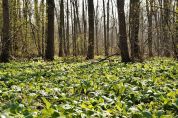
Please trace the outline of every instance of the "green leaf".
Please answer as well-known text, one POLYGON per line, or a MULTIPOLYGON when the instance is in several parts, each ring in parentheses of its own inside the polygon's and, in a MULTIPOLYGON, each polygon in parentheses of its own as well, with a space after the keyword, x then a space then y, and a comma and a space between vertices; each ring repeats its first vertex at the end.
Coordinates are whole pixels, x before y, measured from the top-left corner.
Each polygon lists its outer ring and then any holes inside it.
POLYGON ((164 111, 163 110, 159 110, 157 113, 158 118, 160 118, 163 114, 164 116, 164 111))
POLYGON ((46 98, 42 97, 42 99, 45 104, 47 109, 49 109, 51 106, 51 104, 46 98))
POLYGON ((147 111, 143 112, 144 117, 148 118, 152 118, 152 116, 151 112, 147 111))

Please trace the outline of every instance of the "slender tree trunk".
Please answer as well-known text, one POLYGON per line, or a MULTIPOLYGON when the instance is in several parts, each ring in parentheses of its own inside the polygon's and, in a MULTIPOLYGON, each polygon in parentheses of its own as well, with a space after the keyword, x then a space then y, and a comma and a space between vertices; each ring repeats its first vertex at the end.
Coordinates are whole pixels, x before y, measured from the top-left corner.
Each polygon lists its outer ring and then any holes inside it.
POLYGON ((40 34, 40 19, 38 7, 38 0, 34 0, 34 4, 35 14, 35 21, 36 19, 35 23, 36 21, 37 31, 36 33, 37 37, 37 43, 38 55, 41 56, 42 55, 41 51, 41 47, 40 34))
MULTIPOLYGON (((77 31, 76 35, 77 33, 76 37, 77 35, 76 43, 76 47, 77 55, 80 55, 81 54, 80 49, 80 44, 79 39, 81 39, 81 30, 80 23, 79 14, 79 10, 78 9, 79 5, 77 0, 75 0, 74 5, 75 5, 76 13, 76 26, 77 30, 75 31, 77 31)), ((82 43, 81 42, 81 44, 82 44, 82 43)))
POLYGON ((54 4, 54 0, 47 0, 47 16, 48 20, 47 27, 47 39, 46 44, 47 42, 46 46, 45 57, 46 60, 50 61, 54 60, 54 10, 55 6, 54 4))
POLYGON ((88 52, 86 60, 87 59, 93 59, 94 57, 94 5, 93 0, 88 0, 88 16, 89 20, 88 18, 89 26, 89 35, 88 48, 88 52))
MULTIPOLYGON (((18 39, 21 41, 17 43, 23 43, 20 45, 18 45, 19 50, 17 51, 20 51, 22 54, 23 52, 22 48, 24 43, 23 44, 24 40, 23 27, 24 26, 21 26, 18 33, 18 39)), ((21 6, 21 0, 18 0, 18 5, 17 5, 19 9, 18 10, 18 16, 19 22, 22 22, 23 20, 21 9, 23 8, 21 8, 22 4, 21 6)), ((18 56, 19 56, 19 55, 18 54, 18 56)))
POLYGON ((45 11, 45 7, 44 0, 41 0, 40 8, 41 16, 41 34, 42 32, 41 37, 41 44, 42 50, 41 48, 42 52, 41 50, 42 53, 42 56, 44 59, 45 55, 45 17, 44 13, 45 11))
POLYGON ((141 43, 140 47, 141 53, 140 51, 141 55, 144 55, 145 51, 145 46, 144 33, 145 29, 144 24, 145 23, 144 18, 144 11, 143 13, 144 9, 145 8, 140 9, 142 10, 141 15, 141 19, 140 17, 141 23, 141 27, 140 25, 141 31, 141 40, 140 44, 141 43))
POLYGON ((108 56, 109 55, 108 50, 107 40, 106 27, 106 18, 105 5, 105 0, 103 0, 103 12, 104 26, 104 42, 105 52, 105 56, 108 56))
POLYGON ((153 7, 152 9, 153 5, 153 0, 148 0, 150 1, 146 0, 146 7, 147 11, 148 23, 148 43, 149 57, 152 57, 153 55, 153 49, 152 45, 153 47, 152 37, 153 33, 152 32, 152 28, 153 22, 152 24, 153 11, 153 7))
POLYGON ((63 41, 64 35, 63 29, 64 25, 64 5, 63 0, 61 0, 60 5, 60 19, 59 32, 59 57, 63 57, 64 56, 63 49, 63 45, 64 41, 63 43, 64 39, 63 41))
POLYGON ((106 28, 107 32, 106 30, 107 34, 107 55, 109 55, 110 41, 109 37, 110 39, 110 1, 112 0, 108 0, 107 5, 107 30, 106 28))
POLYGON ((9 5, 10 9, 9 12, 10 10, 10 16, 8 17, 10 17, 12 22, 9 24, 11 24, 10 28, 11 26, 11 30, 13 37, 11 40, 11 53, 14 57, 16 55, 17 49, 17 32, 16 34, 17 26, 17 15, 18 15, 16 7, 17 7, 17 2, 18 1, 14 0, 10 2, 10 7, 9 5))
POLYGON ((119 47, 121 51, 121 54, 122 62, 129 62, 131 61, 129 55, 128 46, 127 39, 126 26, 125 17, 125 13, 124 8, 125 0, 117 0, 118 15, 119 21, 119 47))
POLYGON ((174 43, 175 47, 175 51, 174 51, 176 59, 178 60, 178 3, 177 1, 176 8, 176 14, 177 12, 176 17, 176 37, 174 42, 175 44, 174 43))
POLYGON ((75 5, 73 2, 73 56, 77 56, 77 24, 76 11, 75 5))
MULTIPOLYGON (((157 40, 156 41, 157 45, 156 48, 157 56, 160 56, 160 30, 161 32, 160 27, 162 26, 159 26, 159 21, 158 23, 160 16, 159 18, 159 14, 158 10, 156 10, 153 15, 154 15, 155 23, 156 34, 157 40)), ((155 5, 155 2, 154 3, 155 5)))
MULTIPOLYGON (((115 27, 117 27, 116 22, 114 8, 114 4, 113 0, 111 0, 112 14, 112 18, 113 16, 112 21, 112 28, 110 42, 110 51, 112 55, 113 53, 114 46, 115 40, 116 38, 114 36, 115 32, 114 34, 115 30, 115 27)), ((117 38, 117 40, 118 40, 118 39, 117 38)))
POLYGON ((9 61, 10 55, 10 46, 11 42, 10 35, 10 31, 9 26, 10 26, 9 11, 9 0, 2 0, 3 16, 3 27, 2 34, 3 32, 2 45, 2 52, 0 57, 0 61, 2 62, 6 62, 5 63, 9 61))
POLYGON ((78 27, 77 25, 79 33, 81 33, 80 21, 79 17, 79 13, 78 6, 79 8, 78 3, 78 1, 77 0, 73 3, 75 3, 76 13, 76 20, 78 27))
POLYGON ((131 51, 131 55, 132 61, 141 61, 142 59, 141 60, 140 49, 138 36, 139 32, 139 24, 140 8, 140 0, 130 0, 130 16, 129 21, 130 19, 129 23, 130 21, 130 35, 131 51))
POLYGON ((28 48, 29 46, 28 45, 29 43, 27 35, 28 35, 28 11, 29 7, 28 9, 29 5, 28 7, 28 1, 27 0, 23 0, 23 17, 25 21, 24 30, 23 28, 24 32, 22 31, 24 35, 23 44, 22 51, 23 55, 22 53, 23 57, 25 54, 25 57, 28 53, 28 48))
POLYGON ((84 45, 83 43, 84 47, 83 45, 84 50, 84 54, 83 54, 84 56, 87 52, 87 23, 85 13, 85 0, 83 0, 83 12, 82 10, 83 14, 82 12, 83 19, 83 23, 84 35, 84 43, 83 41, 84 45))
POLYGON ((171 7, 170 3, 171 4, 170 0, 164 0, 163 6, 164 4, 164 9, 163 24, 163 29, 164 35, 163 33, 164 39, 163 37, 164 41, 163 40, 164 44, 164 56, 170 57, 168 56, 172 55, 170 53, 170 41, 169 30, 169 26, 167 26, 171 24, 169 24, 170 22, 170 5, 171 7))
POLYGON ((98 33, 98 27, 99 21, 98 16, 99 12, 98 14, 99 6, 99 1, 97 0, 97 4, 95 14, 95 32, 96 46, 96 55, 99 55, 99 46, 98 33))
POLYGON ((70 48, 69 44, 70 46, 69 42, 69 38, 70 40, 69 35, 69 0, 67 0, 67 12, 66 10, 67 14, 66 12, 67 19, 67 23, 66 34, 66 49, 67 47, 66 55, 67 57, 70 53, 70 49, 68 48, 70 48))

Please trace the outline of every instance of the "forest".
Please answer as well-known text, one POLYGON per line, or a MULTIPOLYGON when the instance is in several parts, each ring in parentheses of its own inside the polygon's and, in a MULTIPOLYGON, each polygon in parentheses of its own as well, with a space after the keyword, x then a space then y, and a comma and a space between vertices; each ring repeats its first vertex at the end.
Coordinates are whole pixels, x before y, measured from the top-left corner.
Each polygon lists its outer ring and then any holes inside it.
POLYGON ((0 118, 178 118, 178 0, 0 0, 0 98, 0 118))

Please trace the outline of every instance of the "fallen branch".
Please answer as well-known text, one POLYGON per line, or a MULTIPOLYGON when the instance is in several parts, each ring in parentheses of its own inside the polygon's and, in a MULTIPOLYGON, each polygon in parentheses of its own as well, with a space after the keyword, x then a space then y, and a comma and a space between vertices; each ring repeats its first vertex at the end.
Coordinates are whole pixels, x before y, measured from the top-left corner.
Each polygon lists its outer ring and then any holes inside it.
POLYGON ((113 54, 106 57, 98 61, 97 63, 102 62, 106 60, 111 57, 115 56, 119 56, 121 54, 117 53, 115 54, 113 54))
POLYGON ((121 54, 117 53, 115 54, 113 54, 106 57, 97 61, 96 60, 92 61, 90 61, 92 62, 87 65, 99 63, 109 59, 111 57, 115 56, 119 56, 121 54))

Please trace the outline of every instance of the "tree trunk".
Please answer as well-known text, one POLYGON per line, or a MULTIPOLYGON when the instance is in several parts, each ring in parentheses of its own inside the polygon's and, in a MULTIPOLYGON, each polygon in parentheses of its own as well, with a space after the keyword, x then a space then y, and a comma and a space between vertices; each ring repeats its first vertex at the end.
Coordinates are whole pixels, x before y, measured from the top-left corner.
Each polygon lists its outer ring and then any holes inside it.
POLYGON ((77 22, 76 11, 75 4, 73 1, 73 56, 77 56, 77 22))
POLYGON ((76 11, 76 26, 77 30, 75 31, 77 31, 76 36, 77 40, 76 38, 76 47, 77 55, 78 55, 82 54, 80 52, 80 46, 79 48, 80 44, 79 39, 81 39, 81 30, 80 25, 79 12, 78 7, 79 9, 79 5, 77 0, 75 0, 74 4, 76 11))
POLYGON ((45 59, 49 61, 53 61, 54 59, 54 9, 55 7, 54 0, 47 0, 47 16, 48 20, 47 27, 47 39, 46 44, 47 42, 46 46, 45 57, 45 59))
POLYGON ((98 17, 99 11, 99 1, 97 0, 97 4, 95 14, 95 33, 96 47, 96 55, 99 56, 99 46, 98 33, 98 27, 99 21, 98 17))
POLYGON ((107 34, 107 42, 106 40, 107 44, 106 43, 107 46, 107 55, 109 55, 110 41, 109 37, 110 39, 110 0, 108 0, 107 5, 107 32, 106 30, 107 34))
POLYGON ((18 13, 16 12, 18 12, 16 8, 17 6, 17 1, 16 0, 12 0, 10 3, 9 7, 10 7, 9 13, 10 11, 10 16, 9 16, 11 19, 10 28, 11 26, 11 32, 13 36, 13 38, 11 40, 11 52, 10 50, 11 54, 11 55, 15 56, 18 48, 17 43, 17 38, 18 40, 16 31, 17 29, 17 20, 18 22, 17 17, 18 13))
POLYGON ((150 1, 146 0, 146 7, 147 11, 148 25, 148 43, 149 57, 152 57, 153 55, 153 50, 152 52, 153 49, 152 44, 153 46, 152 37, 153 32, 152 34, 152 28, 153 22, 152 24, 153 11, 153 7, 152 9, 153 5, 153 0, 148 0, 150 1))
POLYGON ((63 33, 64 29, 63 31, 64 23, 64 5, 63 0, 61 0, 60 5, 60 19, 59 23, 60 21, 59 28, 59 57, 63 57, 64 56, 63 49, 63 45, 64 41, 63 43, 64 39, 63 41, 64 35, 64 31, 63 33))
POLYGON ((3 27, 2 34, 3 32, 2 45, 2 52, 0 57, 0 61, 2 62, 6 62, 5 63, 9 61, 10 53, 10 46, 11 42, 10 35, 9 25, 10 27, 9 12, 9 2, 8 0, 4 0, 2 1, 3 15, 3 27))
POLYGON ((67 18, 67 22, 66 35, 66 55, 67 57, 70 53, 70 49, 68 48, 70 48, 69 44, 70 46, 69 42, 69 38, 70 40, 69 35, 69 0, 67 0, 67 9, 66 14, 67 18))
MULTIPOLYGON (((156 38, 157 38, 156 43, 157 44, 156 48, 157 56, 160 56, 160 33, 161 29, 160 31, 161 25, 159 27, 159 17, 160 19, 159 15, 158 8, 154 13, 153 11, 154 14, 153 15, 155 20, 155 24, 156 34, 157 35, 156 38)), ((154 4, 155 6, 155 1, 154 4)))
POLYGON ((170 7, 171 1, 169 0, 164 0, 164 4, 163 2, 164 8, 163 23, 163 33, 164 39, 163 37, 164 41, 163 39, 164 47, 163 46, 164 50, 164 56, 168 56, 167 57, 171 56, 170 49, 170 41, 169 30, 169 26, 167 26, 171 24, 169 24, 170 22, 170 7))
POLYGON ((41 43, 42 41, 41 45, 42 49, 41 50, 43 59, 45 56, 45 14, 44 16, 45 12, 44 14, 45 10, 45 7, 44 0, 41 0, 40 8, 41 16, 41 34, 42 32, 41 37, 41 43))
POLYGON ((88 0, 88 16, 89 20, 88 18, 89 26, 89 35, 88 48, 88 52, 86 60, 87 59, 93 59, 94 57, 94 5, 93 0, 88 0))
POLYGON ((106 27, 106 19, 105 6, 105 0, 103 0, 103 12, 104 26, 104 42, 105 52, 105 56, 108 56, 109 54, 108 49, 107 40, 106 27))
POLYGON ((119 47, 121 51, 121 54, 122 62, 129 62, 131 61, 129 55, 128 47, 127 38, 126 28, 125 15, 124 8, 125 0, 117 0, 118 13, 119 23, 119 47))
POLYGON ((82 15, 83 19, 83 24, 84 34, 84 38, 83 36, 84 40, 83 45, 84 51, 83 55, 86 55, 87 51, 87 23, 85 13, 85 0, 83 0, 83 8, 82 13, 83 11, 82 15))
POLYGON ((176 8, 176 37, 174 43, 175 47, 175 51, 174 51, 176 59, 178 60, 178 3, 177 1, 176 8))
POLYGON ((40 34, 40 19, 38 7, 38 0, 34 0, 34 4, 35 14, 35 21, 37 28, 38 29, 36 33, 37 37, 37 43, 38 55, 41 56, 42 55, 41 48, 40 34))
POLYGON ((141 60, 140 49, 138 36, 139 32, 139 24, 140 8, 140 0, 130 0, 130 16, 129 21, 130 19, 129 23, 130 21, 130 35, 131 51, 131 55, 132 61, 141 61, 142 59, 141 60))

